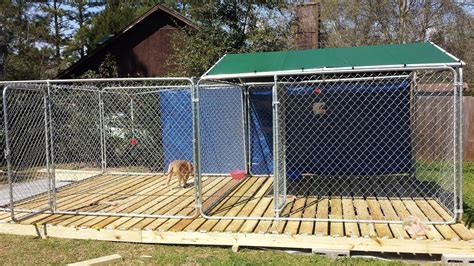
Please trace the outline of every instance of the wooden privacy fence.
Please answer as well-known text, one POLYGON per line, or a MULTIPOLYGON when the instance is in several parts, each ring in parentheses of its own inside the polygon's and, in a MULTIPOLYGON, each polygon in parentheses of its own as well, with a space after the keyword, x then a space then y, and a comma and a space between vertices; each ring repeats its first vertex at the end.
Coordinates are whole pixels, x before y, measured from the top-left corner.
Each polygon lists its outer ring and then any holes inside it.
POLYGON ((463 99, 464 110, 463 115, 463 161, 474 161, 474 96, 464 96, 463 99))
MULTIPOLYGON (((417 159, 446 159, 446 156, 452 152, 452 137, 453 139, 452 124, 453 108, 451 104, 452 97, 435 96, 422 96, 417 98, 415 106, 416 112, 413 108, 411 112, 417 115, 411 121, 416 121, 416 125, 412 125, 416 146, 415 153, 417 159), (430 145, 430 143, 437 143, 441 145, 430 145)), ((474 161, 474 96, 463 96, 463 102, 462 137, 463 161, 474 161)), ((440 86, 441 90, 445 87, 440 86)))

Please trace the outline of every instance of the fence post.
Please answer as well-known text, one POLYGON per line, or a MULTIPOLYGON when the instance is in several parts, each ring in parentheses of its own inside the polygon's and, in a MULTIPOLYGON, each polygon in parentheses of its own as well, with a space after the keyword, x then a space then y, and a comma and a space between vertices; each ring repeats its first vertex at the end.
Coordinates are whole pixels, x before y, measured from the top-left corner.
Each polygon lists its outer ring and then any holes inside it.
POLYGON ((242 89, 242 113, 244 141, 244 150, 245 170, 248 175, 252 174, 251 173, 251 164, 250 157, 251 159, 250 151, 249 122, 249 93, 248 86, 243 86, 242 89))
POLYGON ((51 81, 47 80, 47 86, 48 108, 49 123, 50 145, 50 155, 51 175, 52 189, 53 187, 52 194, 52 198, 53 202, 52 207, 52 211, 56 211, 56 185, 55 164, 55 151, 54 147, 55 147, 53 128, 52 109, 52 104, 51 87, 50 82, 51 81))
POLYGON ((51 210, 55 210, 54 209, 53 193, 55 189, 55 185, 53 185, 53 178, 51 172, 50 158, 51 158, 50 146, 52 146, 50 140, 50 134, 49 125, 50 120, 49 115, 49 100, 50 102, 49 93, 49 81, 47 81, 47 86, 46 91, 42 89, 43 97, 44 124, 45 144, 46 169, 48 178, 48 200, 51 210))
POLYGON ((106 148, 105 146, 106 142, 105 138, 104 117, 104 104, 103 97, 102 98, 103 91, 101 89, 99 92, 99 123, 101 152, 101 169, 102 173, 105 173, 107 165, 106 160, 106 148))
POLYGON ((192 77, 190 81, 191 83, 191 96, 192 106, 193 128, 193 154, 194 168, 195 196, 195 201, 196 215, 202 212, 202 185, 200 159, 200 134, 199 103, 199 86, 200 80, 196 83, 196 78, 192 77))
POLYGON ((274 178, 273 182, 274 190, 274 214, 276 218, 280 218, 279 194, 280 186, 279 188, 280 182, 279 167, 279 138, 278 133, 279 129, 278 120, 278 103, 279 105, 278 98, 277 81, 277 77, 275 74, 274 79, 274 84, 272 88, 272 113, 273 113, 272 117, 273 147, 273 172, 274 178))
POLYGON ((459 140, 458 139, 459 151, 459 175, 458 179, 459 183, 458 188, 459 190, 458 195, 459 199, 458 214, 459 214, 458 218, 460 222, 462 220, 463 210, 463 71, 462 67, 459 67, 458 72, 458 78, 459 102, 459 132, 458 136, 459 140))
POLYGON ((9 88, 7 85, 3 90, 3 95, 2 93, 3 101, 4 122, 5 140, 5 149, 4 154, 7 164, 7 173, 9 186, 10 208, 10 214, 13 221, 16 221, 14 210, 13 187, 12 177, 11 170, 11 155, 9 135, 9 128, 7 107, 8 103, 7 98, 7 92, 9 88))

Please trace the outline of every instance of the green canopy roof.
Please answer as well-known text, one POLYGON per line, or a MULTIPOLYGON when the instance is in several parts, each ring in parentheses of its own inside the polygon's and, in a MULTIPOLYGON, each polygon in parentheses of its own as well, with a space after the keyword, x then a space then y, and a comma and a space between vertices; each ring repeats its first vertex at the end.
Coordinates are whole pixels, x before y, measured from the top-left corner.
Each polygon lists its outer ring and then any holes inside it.
POLYGON ((386 67, 395 65, 399 66, 430 65, 444 64, 454 66, 459 66, 463 62, 432 43, 415 43, 411 44, 399 44, 387 45, 365 46, 342 48, 329 48, 310 50, 283 51, 240 54, 228 54, 223 57, 202 77, 207 78, 222 78, 259 76, 272 75, 279 72, 292 71, 302 71, 310 69, 335 68, 386 67))

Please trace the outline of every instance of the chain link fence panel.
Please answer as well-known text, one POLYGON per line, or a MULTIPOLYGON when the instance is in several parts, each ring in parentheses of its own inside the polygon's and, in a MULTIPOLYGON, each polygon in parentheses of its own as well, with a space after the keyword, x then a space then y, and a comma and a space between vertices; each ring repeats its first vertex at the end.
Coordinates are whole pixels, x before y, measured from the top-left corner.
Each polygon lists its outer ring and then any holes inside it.
MULTIPOLYGON (((32 86, 41 86, 38 103, 32 104, 33 99, 28 98, 29 102, 24 104, 27 108, 11 107, 7 113, 13 113, 24 126, 11 127, 12 135, 19 134, 23 140, 23 149, 16 148, 12 153, 17 158, 30 157, 33 149, 43 156, 47 146, 50 150, 49 154, 50 166, 45 164, 45 158, 40 164, 37 160, 21 167, 28 167, 27 178, 17 190, 25 195, 24 187, 33 186, 32 180, 40 173, 51 172, 52 193, 51 208, 57 213, 100 216, 96 220, 84 218, 83 223, 97 223, 109 216, 123 216, 114 223, 117 226, 130 225, 147 217, 180 218, 194 217, 196 213, 194 170, 189 168, 183 176, 189 176, 184 188, 178 186, 178 178, 176 174, 168 181, 168 167, 173 160, 185 160, 194 165, 193 150, 193 108, 191 100, 194 86, 190 79, 182 78, 137 79, 105 79, 63 80, 32 83, 32 86), (37 131, 46 130, 50 140, 45 140, 44 134, 33 139, 38 147, 32 145, 31 138, 23 135, 36 133, 26 127, 34 127, 37 131), (37 104, 43 104, 43 100, 48 101, 46 113, 38 113, 37 104), (38 128, 40 117, 43 124, 38 128), (46 114, 46 128, 44 122, 46 114)), ((30 196, 35 196, 31 201, 26 198, 14 198, 15 210, 24 209, 31 212, 48 201, 47 196, 35 192, 30 196)), ((20 145, 18 139, 13 138, 10 146, 20 145)), ((13 166, 20 165, 19 160, 11 160, 13 166)), ((19 102, 7 96, 7 101, 19 102)))

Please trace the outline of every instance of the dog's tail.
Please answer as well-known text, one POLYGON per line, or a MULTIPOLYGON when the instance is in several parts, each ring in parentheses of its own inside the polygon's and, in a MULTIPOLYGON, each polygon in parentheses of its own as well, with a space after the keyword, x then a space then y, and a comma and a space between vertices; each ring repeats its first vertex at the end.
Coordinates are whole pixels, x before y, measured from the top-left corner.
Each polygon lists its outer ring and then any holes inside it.
POLYGON ((168 167, 168 169, 166 173, 165 172, 165 176, 167 176, 171 173, 172 169, 171 162, 168 167))

